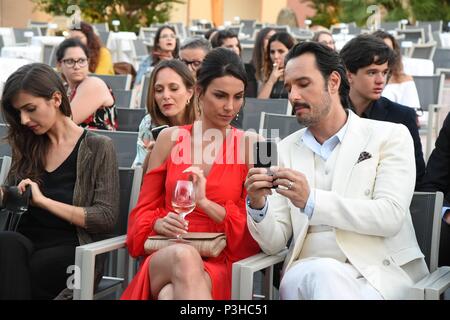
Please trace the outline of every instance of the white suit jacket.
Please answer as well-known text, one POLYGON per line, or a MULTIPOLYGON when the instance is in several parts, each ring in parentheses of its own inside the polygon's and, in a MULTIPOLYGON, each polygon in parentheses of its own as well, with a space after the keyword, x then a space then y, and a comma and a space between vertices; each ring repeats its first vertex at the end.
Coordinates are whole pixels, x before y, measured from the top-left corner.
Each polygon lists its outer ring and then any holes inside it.
MULTIPOLYGON (((382 295, 386 299, 409 299, 408 289, 416 282, 429 273, 416 239, 409 210, 415 183, 415 162, 413 142, 408 130, 404 125, 359 118, 355 113, 349 112, 348 128, 341 145, 335 165, 331 191, 315 189, 315 205, 311 223, 332 226, 335 232, 337 243, 350 262, 382 295), (368 159, 358 162, 361 152, 367 152, 372 156, 368 159)), ((284 249, 289 239, 293 237, 284 265, 284 270, 288 269, 300 254, 310 221, 301 209, 297 208, 286 198, 274 192, 268 199, 268 210, 264 219, 257 224, 248 214, 248 229, 266 254, 274 254, 284 249)), ((306 129, 302 129, 282 140, 278 146, 280 165, 302 172, 307 178, 310 188, 314 190, 314 153, 301 142, 306 129)))

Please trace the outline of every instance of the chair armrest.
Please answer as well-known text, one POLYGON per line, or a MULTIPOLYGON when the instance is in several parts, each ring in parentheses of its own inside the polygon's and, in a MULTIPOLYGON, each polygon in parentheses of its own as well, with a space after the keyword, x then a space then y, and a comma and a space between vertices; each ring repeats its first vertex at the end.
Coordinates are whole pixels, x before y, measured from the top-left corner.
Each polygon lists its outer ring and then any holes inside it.
POLYGON ((427 300, 439 300, 441 294, 445 292, 450 286, 450 267, 440 267, 432 273, 427 276, 418 282, 412 289, 418 292, 422 292, 422 299, 427 300))
POLYGON ((264 253, 260 253, 242 260, 233 263, 232 270, 232 300, 251 300, 253 297, 253 276, 255 272, 268 268, 269 268, 269 272, 266 276, 266 282, 265 286, 267 290, 268 298, 272 299, 273 270, 273 266, 278 263, 283 262, 287 254, 287 249, 286 249, 275 255, 268 255, 264 253))
POLYGON ((92 300, 94 295, 95 260, 97 255, 117 250, 125 247, 126 243, 126 235, 116 237, 96 242, 76 247, 75 264, 79 269, 80 283, 79 287, 74 288, 74 300, 92 300))

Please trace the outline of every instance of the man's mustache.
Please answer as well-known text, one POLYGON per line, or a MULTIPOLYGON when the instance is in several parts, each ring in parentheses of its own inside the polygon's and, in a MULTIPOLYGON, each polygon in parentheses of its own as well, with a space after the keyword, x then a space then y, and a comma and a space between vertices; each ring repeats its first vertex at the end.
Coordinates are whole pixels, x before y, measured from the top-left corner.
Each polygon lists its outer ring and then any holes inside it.
POLYGON ((294 110, 298 108, 310 108, 310 105, 307 103, 301 102, 297 102, 293 104, 293 106, 294 110))

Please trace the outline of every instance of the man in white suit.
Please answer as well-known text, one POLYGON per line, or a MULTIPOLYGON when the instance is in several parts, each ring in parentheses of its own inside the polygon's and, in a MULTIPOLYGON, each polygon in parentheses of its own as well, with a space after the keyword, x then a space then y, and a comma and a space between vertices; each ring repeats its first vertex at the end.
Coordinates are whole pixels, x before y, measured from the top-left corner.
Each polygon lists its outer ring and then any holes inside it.
POLYGON ((404 125, 359 118, 348 109, 348 83, 343 66, 337 54, 320 44, 309 42, 296 45, 287 55, 285 67, 285 84, 298 121, 307 127, 285 138, 278 146, 280 167, 271 169, 273 175, 268 175, 265 168, 251 168, 246 179, 248 222, 250 232, 266 254, 274 254, 284 249, 288 242, 292 238, 283 268, 284 272, 280 286, 280 298, 286 299, 410 299, 408 288, 429 273, 416 240, 409 209, 415 183, 415 164, 413 141, 407 129, 404 125))

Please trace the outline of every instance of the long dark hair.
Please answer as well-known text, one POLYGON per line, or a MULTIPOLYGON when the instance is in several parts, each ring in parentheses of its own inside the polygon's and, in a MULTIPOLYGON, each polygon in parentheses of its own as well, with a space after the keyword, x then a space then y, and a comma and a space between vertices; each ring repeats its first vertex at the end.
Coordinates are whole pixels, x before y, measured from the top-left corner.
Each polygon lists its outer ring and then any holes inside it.
POLYGON ((219 46, 208 53, 203 61, 201 66, 197 71, 197 85, 200 90, 200 94, 204 94, 206 91, 209 85, 214 79, 226 76, 231 76, 242 81, 244 85, 244 91, 247 87, 248 82, 244 65, 240 57, 234 52, 228 49, 219 46))
POLYGON ((165 29, 169 29, 169 30, 173 31, 176 37, 176 45, 173 51, 172 52, 172 57, 174 58, 178 58, 179 44, 179 40, 177 34, 177 33, 174 27, 170 25, 164 25, 160 27, 159 28, 155 35, 153 48, 152 55, 153 60, 152 61, 152 66, 158 64, 160 60, 161 61, 159 54, 161 50, 159 43, 162 31, 165 29))
POLYGON ((6 139, 12 149, 12 164, 9 176, 13 177, 18 181, 27 178, 35 181, 40 182, 45 169, 45 157, 48 151, 50 140, 46 134, 41 135, 37 135, 21 123, 20 111, 14 108, 13 103, 14 100, 20 92, 25 92, 34 96, 50 100, 55 92, 61 93, 62 100, 59 110, 64 116, 71 117, 71 112, 70 103, 65 91, 62 80, 58 75, 50 66, 40 63, 33 63, 21 67, 8 78, 5 84, 3 94, 1 106, 4 119, 9 126, 6 139))
POLYGON ((282 31, 276 33, 270 37, 267 48, 266 47, 263 68, 264 81, 268 80, 273 69, 273 64, 271 60, 270 53, 270 47, 273 42, 277 41, 283 44, 288 50, 292 48, 295 44, 295 40, 289 33, 282 31))
MULTIPOLYGON (((164 68, 170 68, 180 76, 186 88, 194 90, 195 83, 195 79, 188 67, 184 63, 179 60, 171 59, 173 60, 164 60, 158 63, 153 70, 150 79, 149 91, 147 104, 147 108, 152 120, 152 124, 159 126, 166 124, 170 126, 171 125, 168 118, 162 113, 154 98, 155 94, 155 87, 154 89, 157 74, 164 68)), ((195 99, 191 98, 184 111, 184 124, 192 124, 197 118, 195 99)))
POLYGON ((80 22, 80 28, 71 27, 73 28, 70 30, 80 31, 86 36, 87 40, 87 47, 89 51, 89 71, 94 73, 99 63, 100 51, 102 44, 100 39, 95 33, 92 26, 85 22, 80 22))
POLYGON ((262 80, 263 78, 263 67, 265 55, 264 41, 266 37, 270 32, 276 30, 270 27, 265 27, 259 31, 256 37, 254 48, 251 61, 249 62, 252 64, 256 71, 255 75, 257 80, 262 80))

